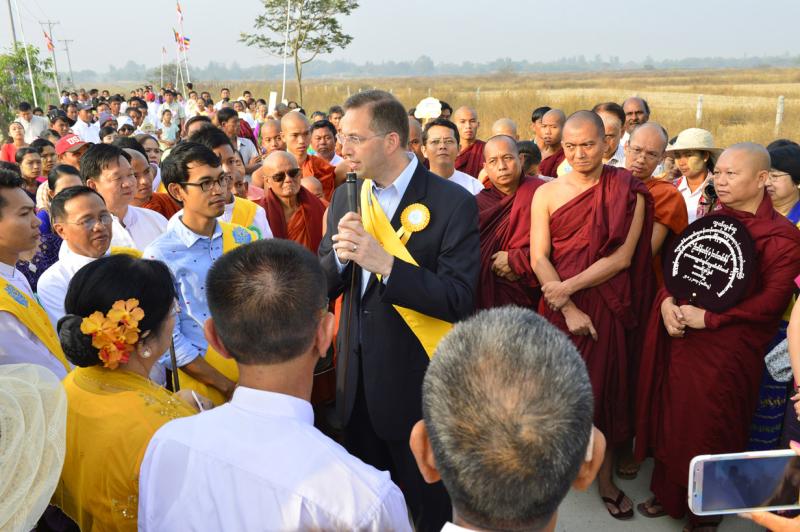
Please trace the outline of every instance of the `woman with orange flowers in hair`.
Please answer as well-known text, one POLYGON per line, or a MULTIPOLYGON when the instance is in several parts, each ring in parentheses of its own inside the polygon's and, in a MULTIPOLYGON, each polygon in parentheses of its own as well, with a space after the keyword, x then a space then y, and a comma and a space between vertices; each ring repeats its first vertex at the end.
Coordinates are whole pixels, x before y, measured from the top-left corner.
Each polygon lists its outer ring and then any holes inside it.
POLYGON ((78 271, 70 283, 65 300, 66 315, 58 323, 59 338, 67 358, 78 367, 63 380, 68 400, 66 457, 59 485, 51 503, 59 507, 85 531, 97 531, 137 530, 138 482, 140 464, 151 436, 167 421, 196 413, 199 408, 191 395, 173 394, 150 380, 149 375, 156 362, 169 348, 175 317, 175 294, 170 272, 162 262, 138 259, 125 255, 113 255, 93 261, 78 271))

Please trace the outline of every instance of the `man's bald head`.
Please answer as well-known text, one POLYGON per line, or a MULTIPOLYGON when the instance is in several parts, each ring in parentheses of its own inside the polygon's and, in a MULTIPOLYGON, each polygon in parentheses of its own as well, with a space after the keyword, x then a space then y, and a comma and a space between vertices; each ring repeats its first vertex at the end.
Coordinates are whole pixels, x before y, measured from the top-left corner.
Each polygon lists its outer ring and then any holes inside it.
POLYGON ((541 138, 546 148, 552 151, 557 151, 561 145, 563 128, 566 118, 564 112, 559 109, 552 109, 546 112, 542 118, 540 129, 541 133, 541 138))
POLYGON ((519 156, 519 152, 516 140, 506 135, 496 135, 488 140, 484 147, 485 170, 488 178, 495 188, 505 194, 510 194, 516 191, 522 174, 522 166, 519 156))
POLYGON ((262 123, 261 130, 262 134, 267 133, 271 135, 278 134, 281 132, 281 121, 274 119, 267 119, 262 123))
POLYGON ((749 142, 732 145, 722 153, 716 163, 713 176, 713 183, 720 202, 730 208, 755 214, 763 199, 771 164, 769 153, 763 146, 749 142))
POLYGON ((468 145, 472 145, 477 137, 477 133, 480 123, 478 119, 478 115, 476 110, 467 106, 461 106, 452 115, 453 121, 456 125, 459 131, 462 146, 465 141, 468 145))
POLYGON ((310 127, 310 123, 308 119, 300 112, 293 111, 286 114, 282 117, 280 121, 280 125, 282 130, 292 126, 298 125, 310 127))
POLYGON ((518 156, 519 152, 516 140, 510 136, 505 134, 498 134, 487 140, 484 149, 484 156, 489 153, 495 150, 496 144, 502 144, 504 148, 506 148, 508 152, 512 153, 518 156))
POLYGON ((506 135, 512 138, 516 141, 519 140, 516 123, 511 118, 500 118, 493 123, 491 132, 493 136, 502 135, 506 135))
POLYGON ((316 177, 312 176, 306 176, 301 179, 301 185, 310 192, 318 198, 324 198, 324 190, 322 184, 316 177))
POLYGON ((420 163, 425 160, 422 150, 422 141, 423 133, 421 124, 415 117, 409 116, 408 119, 409 126, 408 149, 416 155, 420 163))
POLYGON ((311 138, 310 123, 306 117, 301 113, 293 111, 288 113, 281 118, 281 137, 286 146, 286 150, 299 159, 305 161, 311 138))
POLYGON ((542 118, 542 122, 545 123, 545 121, 550 122, 554 121, 563 127, 565 123, 567 118, 565 114, 562 110, 558 109, 550 109, 542 118))
POLYGON ((646 180, 651 178, 657 167, 663 159, 668 141, 667 133, 661 125, 653 122, 649 122, 636 127, 631 134, 625 148, 626 160, 626 167, 637 179, 646 180))
POLYGON ((264 183, 272 192, 276 196, 285 200, 296 197, 300 190, 302 177, 297 160, 292 153, 282 151, 276 151, 271 153, 264 159, 262 164, 264 175, 264 183))
POLYGON ((568 118, 564 124, 564 129, 565 135, 568 130, 582 129, 585 128, 590 128, 594 130, 598 139, 603 140, 605 135, 605 130, 603 122, 597 113, 585 110, 581 110, 574 113, 568 118))
POLYGON ((285 150, 286 146, 281 135, 281 124, 279 120, 271 119, 267 119, 262 125, 260 132, 262 146, 267 154, 277 150, 285 150))
POLYGON ((286 151, 274 151, 266 156, 262 162, 262 166, 266 168, 271 168, 283 163, 288 162, 298 167, 298 163, 296 157, 292 154, 286 151))
POLYGON ((131 156, 131 164, 135 160, 141 162, 145 164, 149 164, 148 158, 139 151, 135 149, 127 148, 122 148, 126 153, 131 156))

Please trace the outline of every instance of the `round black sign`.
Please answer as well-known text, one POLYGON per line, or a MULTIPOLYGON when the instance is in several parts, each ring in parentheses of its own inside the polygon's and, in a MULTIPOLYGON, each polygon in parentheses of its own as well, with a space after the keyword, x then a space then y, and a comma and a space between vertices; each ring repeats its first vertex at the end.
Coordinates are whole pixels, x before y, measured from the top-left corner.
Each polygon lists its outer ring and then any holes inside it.
POLYGON ((738 303, 746 291, 748 281, 755 268, 754 243, 745 226, 736 218, 720 215, 709 215, 699 219, 686 228, 677 239, 672 242, 664 256, 664 282, 670 293, 677 298, 689 300, 693 304, 713 312, 723 312, 738 303))

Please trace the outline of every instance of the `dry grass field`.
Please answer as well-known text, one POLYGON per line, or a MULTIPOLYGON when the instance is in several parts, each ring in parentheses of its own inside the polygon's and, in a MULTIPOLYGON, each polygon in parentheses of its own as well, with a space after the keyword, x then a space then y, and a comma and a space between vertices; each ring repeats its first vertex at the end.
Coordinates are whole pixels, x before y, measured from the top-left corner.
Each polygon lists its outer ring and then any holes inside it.
MULTIPOLYGON (((775 138, 775 121, 778 96, 785 96, 784 120, 780 132, 781 137, 797 138, 800 130, 800 69, 761 69, 757 70, 654 71, 566 74, 497 75, 493 76, 327 80, 309 80, 304 87, 304 108, 309 112, 327 109, 331 104, 344 102, 349 93, 375 87, 390 90, 409 108, 415 106, 420 99, 431 95, 448 102, 455 108, 460 105, 476 106, 482 126, 480 136, 486 137, 493 121, 502 117, 511 117, 520 127, 520 137, 531 137, 530 114, 535 107, 544 105, 561 108, 567 113, 605 101, 622 102, 627 96, 639 95, 647 99, 652 109, 651 119, 663 124, 673 137, 683 129, 695 126, 698 96, 703 95, 703 117, 700 126, 711 131, 720 147, 746 140, 767 143, 775 138)), ((230 87, 234 96, 249 88, 256 97, 265 97, 271 89, 280 91, 280 81, 272 82, 197 83, 196 87, 210 90, 215 97, 223 85, 230 87)), ((296 99, 295 83, 287 83, 287 98, 296 99)))

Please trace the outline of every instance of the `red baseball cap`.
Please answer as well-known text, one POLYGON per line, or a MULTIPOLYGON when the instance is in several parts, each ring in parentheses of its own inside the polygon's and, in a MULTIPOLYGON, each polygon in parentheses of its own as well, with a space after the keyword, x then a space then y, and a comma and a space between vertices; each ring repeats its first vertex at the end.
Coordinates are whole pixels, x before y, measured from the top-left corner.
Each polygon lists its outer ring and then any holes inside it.
POLYGON ((55 148, 56 154, 59 156, 66 152, 71 152, 76 150, 87 144, 77 135, 73 133, 68 133, 57 141, 55 148))

